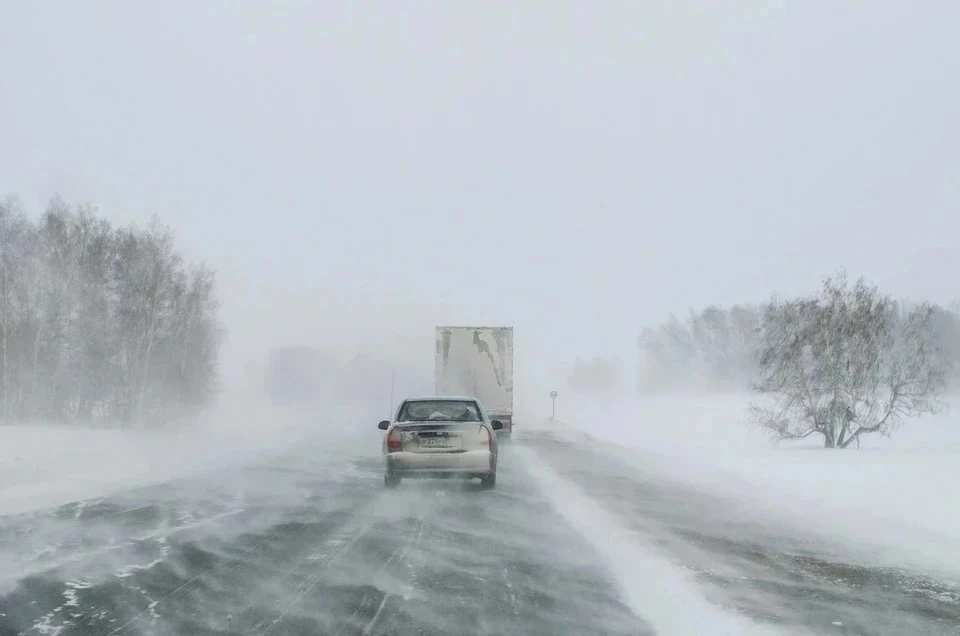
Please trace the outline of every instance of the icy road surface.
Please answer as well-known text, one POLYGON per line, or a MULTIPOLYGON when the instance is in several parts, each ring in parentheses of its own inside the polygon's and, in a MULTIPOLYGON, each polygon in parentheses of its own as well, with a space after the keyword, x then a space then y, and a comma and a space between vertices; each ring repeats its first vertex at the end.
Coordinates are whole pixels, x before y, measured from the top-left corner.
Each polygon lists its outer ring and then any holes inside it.
POLYGON ((743 506, 659 480, 588 441, 573 444, 549 433, 527 433, 502 447, 498 488, 491 492, 457 481, 405 481, 398 490, 383 490, 379 447, 332 455, 330 449, 310 448, 100 499, 82 501, 41 512, 0 518, 0 634, 216 634, 575 635, 846 634, 907 635, 960 634, 960 588, 914 573, 843 561, 834 548, 761 523, 743 506))

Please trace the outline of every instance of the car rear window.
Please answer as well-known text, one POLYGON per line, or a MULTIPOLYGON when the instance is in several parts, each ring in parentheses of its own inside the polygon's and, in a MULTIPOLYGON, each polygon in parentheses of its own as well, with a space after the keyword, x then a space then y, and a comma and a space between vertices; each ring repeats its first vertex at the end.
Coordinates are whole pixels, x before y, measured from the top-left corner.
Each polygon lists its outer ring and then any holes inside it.
POLYGON ((477 422, 482 421, 477 403, 472 401, 438 400, 433 401, 427 400, 405 402, 400 411, 398 421, 404 422, 415 421, 433 421, 437 420, 477 422))

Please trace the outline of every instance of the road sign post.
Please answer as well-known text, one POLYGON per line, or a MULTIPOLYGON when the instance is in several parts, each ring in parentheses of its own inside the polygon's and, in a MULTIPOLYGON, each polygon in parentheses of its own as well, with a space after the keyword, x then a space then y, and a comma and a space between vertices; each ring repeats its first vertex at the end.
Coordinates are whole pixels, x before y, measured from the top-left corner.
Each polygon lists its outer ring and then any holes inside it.
POLYGON ((549 395, 551 399, 552 403, 552 409, 551 420, 555 420, 555 406, 556 398, 558 397, 558 393, 555 391, 551 391, 549 395))

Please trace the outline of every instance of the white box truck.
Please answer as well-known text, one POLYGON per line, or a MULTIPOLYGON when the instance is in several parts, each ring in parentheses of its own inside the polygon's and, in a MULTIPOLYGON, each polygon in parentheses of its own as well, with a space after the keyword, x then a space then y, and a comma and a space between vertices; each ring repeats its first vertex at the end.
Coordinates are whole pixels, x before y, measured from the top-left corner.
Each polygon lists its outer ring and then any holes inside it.
POLYGON ((510 436, 512 432, 513 398, 513 327, 507 326, 492 327, 486 326, 436 326, 436 339, 435 388, 438 396, 473 396, 480 400, 492 419, 500 420, 504 425, 499 435, 510 436))

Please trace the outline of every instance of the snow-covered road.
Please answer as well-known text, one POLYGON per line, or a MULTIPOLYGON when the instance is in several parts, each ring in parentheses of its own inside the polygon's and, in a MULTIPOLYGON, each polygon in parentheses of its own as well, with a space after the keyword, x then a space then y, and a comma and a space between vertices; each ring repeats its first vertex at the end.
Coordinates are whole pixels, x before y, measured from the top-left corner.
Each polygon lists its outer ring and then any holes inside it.
POLYGON ((488 492, 458 481, 406 482, 397 490, 382 489, 379 447, 365 441, 339 448, 308 446, 137 489, 0 519, 0 634, 595 634, 960 634, 960 588, 933 577, 846 559, 842 549, 787 527, 760 522, 747 505, 658 478, 589 440, 574 441, 542 431, 523 434, 502 449, 497 490, 488 492))

